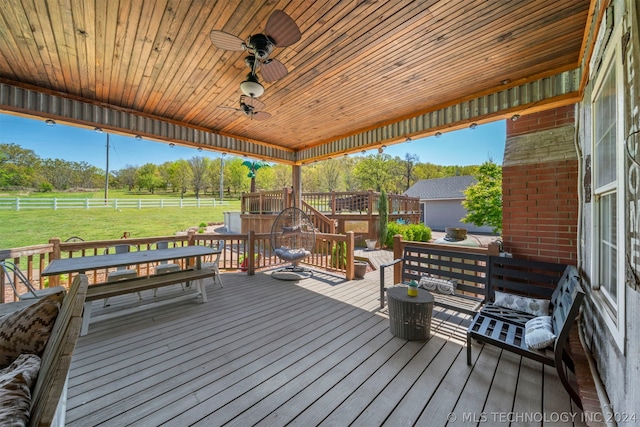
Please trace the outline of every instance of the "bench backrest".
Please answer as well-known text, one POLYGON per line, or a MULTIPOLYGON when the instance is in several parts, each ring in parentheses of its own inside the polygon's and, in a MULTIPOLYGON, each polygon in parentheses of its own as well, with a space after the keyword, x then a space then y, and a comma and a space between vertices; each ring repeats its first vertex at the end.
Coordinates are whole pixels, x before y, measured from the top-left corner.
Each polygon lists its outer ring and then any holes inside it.
POLYGON ((514 258, 510 258, 495 256, 491 256, 489 262, 490 277, 488 289, 488 301, 494 301, 495 291, 505 291, 531 297, 550 299, 568 265, 548 262, 514 258))
MULTIPOLYGON (((577 316, 585 294, 580 285, 578 272, 574 266, 568 265, 565 270, 556 288, 553 292, 551 299, 551 311, 553 326, 557 337, 555 346, 565 346, 569 335, 572 324, 577 316)), ((558 347, 555 352, 558 353, 558 347)))
POLYGON ((88 285, 87 275, 79 274, 74 279, 64 299, 42 357, 40 369, 32 395, 31 412, 29 426, 49 426, 54 418, 58 404, 63 393, 73 353, 79 334, 82 321, 82 313, 88 285))
POLYGON ((488 276, 489 256, 483 253, 463 252, 460 247, 452 248, 440 245, 423 245, 419 246, 405 245, 403 253, 402 282, 419 281, 422 276, 427 274, 444 279, 455 279, 457 283, 457 290, 484 300, 486 295, 486 291, 488 276))

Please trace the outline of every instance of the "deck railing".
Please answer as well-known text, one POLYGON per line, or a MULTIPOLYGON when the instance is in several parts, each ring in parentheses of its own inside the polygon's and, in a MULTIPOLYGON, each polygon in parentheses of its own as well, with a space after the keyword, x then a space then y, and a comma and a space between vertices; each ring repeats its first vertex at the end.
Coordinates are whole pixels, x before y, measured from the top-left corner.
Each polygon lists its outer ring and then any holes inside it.
MULTIPOLYGON (((380 193, 370 191, 317 193, 302 193, 302 199, 306 204, 324 215, 335 215, 347 213, 354 213, 369 216, 378 214, 378 209, 380 193)), ((242 194, 241 213, 248 214, 277 213, 287 207, 292 206, 292 194, 287 188, 282 191, 261 191, 254 193, 246 193, 242 194)), ((419 199, 403 195, 389 194, 389 215, 414 214, 419 214, 420 210, 419 199)))
MULTIPOLYGON (((73 278, 68 275, 41 277, 40 273, 54 259, 101 255, 108 247, 124 243, 135 246, 141 250, 155 249, 157 242, 168 241, 171 247, 193 245, 209 245, 216 241, 224 240, 225 248, 219 259, 219 270, 236 271, 245 271, 251 276, 257 271, 287 265, 272 252, 269 233, 227 234, 203 234, 191 232, 187 235, 93 241, 63 242, 56 238, 52 239, 46 244, 4 250, 0 250, 0 260, 10 260, 17 264, 30 282, 38 289, 59 285, 68 286, 73 278)), ((354 243, 354 233, 343 235, 323 233, 316 233, 316 245, 310 257, 302 262, 307 265, 342 274, 349 280, 353 279, 354 243)), ((14 300, 13 290, 6 283, 5 274, 0 274, 0 303, 14 300)), ((108 269, 86 272, 91 285, 105 280, 108 269)), ((154 263, 137 265, 138 275, 147 275, 155 265, 154 263)), ((20 283, 23 288, 18 290, 26 293, 26 288, 20 283)), ((11 277, 12 281, 17 282, 16 277, 11 277)), ((183 260, 175 261, 184 265, 183 260)))

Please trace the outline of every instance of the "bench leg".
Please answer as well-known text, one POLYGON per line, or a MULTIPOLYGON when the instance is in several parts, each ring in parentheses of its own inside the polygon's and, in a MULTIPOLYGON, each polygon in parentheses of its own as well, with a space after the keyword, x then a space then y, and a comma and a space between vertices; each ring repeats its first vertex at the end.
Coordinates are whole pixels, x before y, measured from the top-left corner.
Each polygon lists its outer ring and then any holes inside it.
POLYGON ((467 334, 467 365, 471 366, 469 365, 473 364, 471 362, 472 357, 471 350, 471 338, 469 334, 467 334))
POLYGON ((583 407, 578 393, 570 383, 565 370, 567 366, 562 363, 562 357, 556 357, 556 370, 561 381, 564 387, 569 394, 571 398, 582 411, 583 407))
POLYGON ((207 302, 207 297, 205 287, 203 281, 204 280, 198 280, 198 284, 197 286, 200 293, 202 297, 202 301, 203 303, 207 302))
POLYGON ((89 301, 84 303, 84 309, 81 328, 80 335, 81 336, 85 336, 88 332, 92 308, 92 302, 89 301))

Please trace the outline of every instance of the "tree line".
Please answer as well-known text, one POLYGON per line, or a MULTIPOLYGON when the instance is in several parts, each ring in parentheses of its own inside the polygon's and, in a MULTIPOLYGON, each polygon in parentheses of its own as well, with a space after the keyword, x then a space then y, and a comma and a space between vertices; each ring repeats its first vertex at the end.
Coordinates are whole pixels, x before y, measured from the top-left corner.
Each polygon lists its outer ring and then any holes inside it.
MULTIPOLYGON (((222 187, 225 197, 236 197, 250 190, 252 173, 255 178, 256 190, 274 190, 291 186, 291 166, 273 163, 253 171, 246 166, 246 160, 240 157, 228 157, 223 160, 195 156, 187 160, 181 159, 160 164, 146 163, 141 166, 127 165, 119 170, 111 171, 109 177, 109 188, 152 193, 157 191, 176 192, 183 196, 219 195, 221 170, 223 178, 222 187)), ((363 156, 345 156, 335 159, 329 159, 302 166, 302 183, 304 192, 354 191, 371 190, 401 194, 418 180, 461 175, 477 175, 480 165, 466 166, 443 166, 420 162, 418 155, 408 154, 403 158, 382 153, 363 156)), ((44 192, 86 188, 104 188, 105 171, 86 162, 72 162, 61 159, 42 159, 33 150, 25 149, 16 144, 0 144, 0 189, 33 189, 44 192)))

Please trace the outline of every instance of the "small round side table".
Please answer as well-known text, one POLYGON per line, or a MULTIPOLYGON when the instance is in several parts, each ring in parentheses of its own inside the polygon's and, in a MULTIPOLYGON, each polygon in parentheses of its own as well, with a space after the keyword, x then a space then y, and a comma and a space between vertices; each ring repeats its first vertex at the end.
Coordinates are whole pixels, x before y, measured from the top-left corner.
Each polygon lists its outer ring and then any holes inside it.
POLYGON ((395 287, 387 290, 387 294, 389 310, 390 330, 393 335, 406 340, 426 340, 430 338, 431 334, 430 330, 434 299, 430 292, 418 287, 418 296, 412 297, 408 295, 406 287, 395 287))

